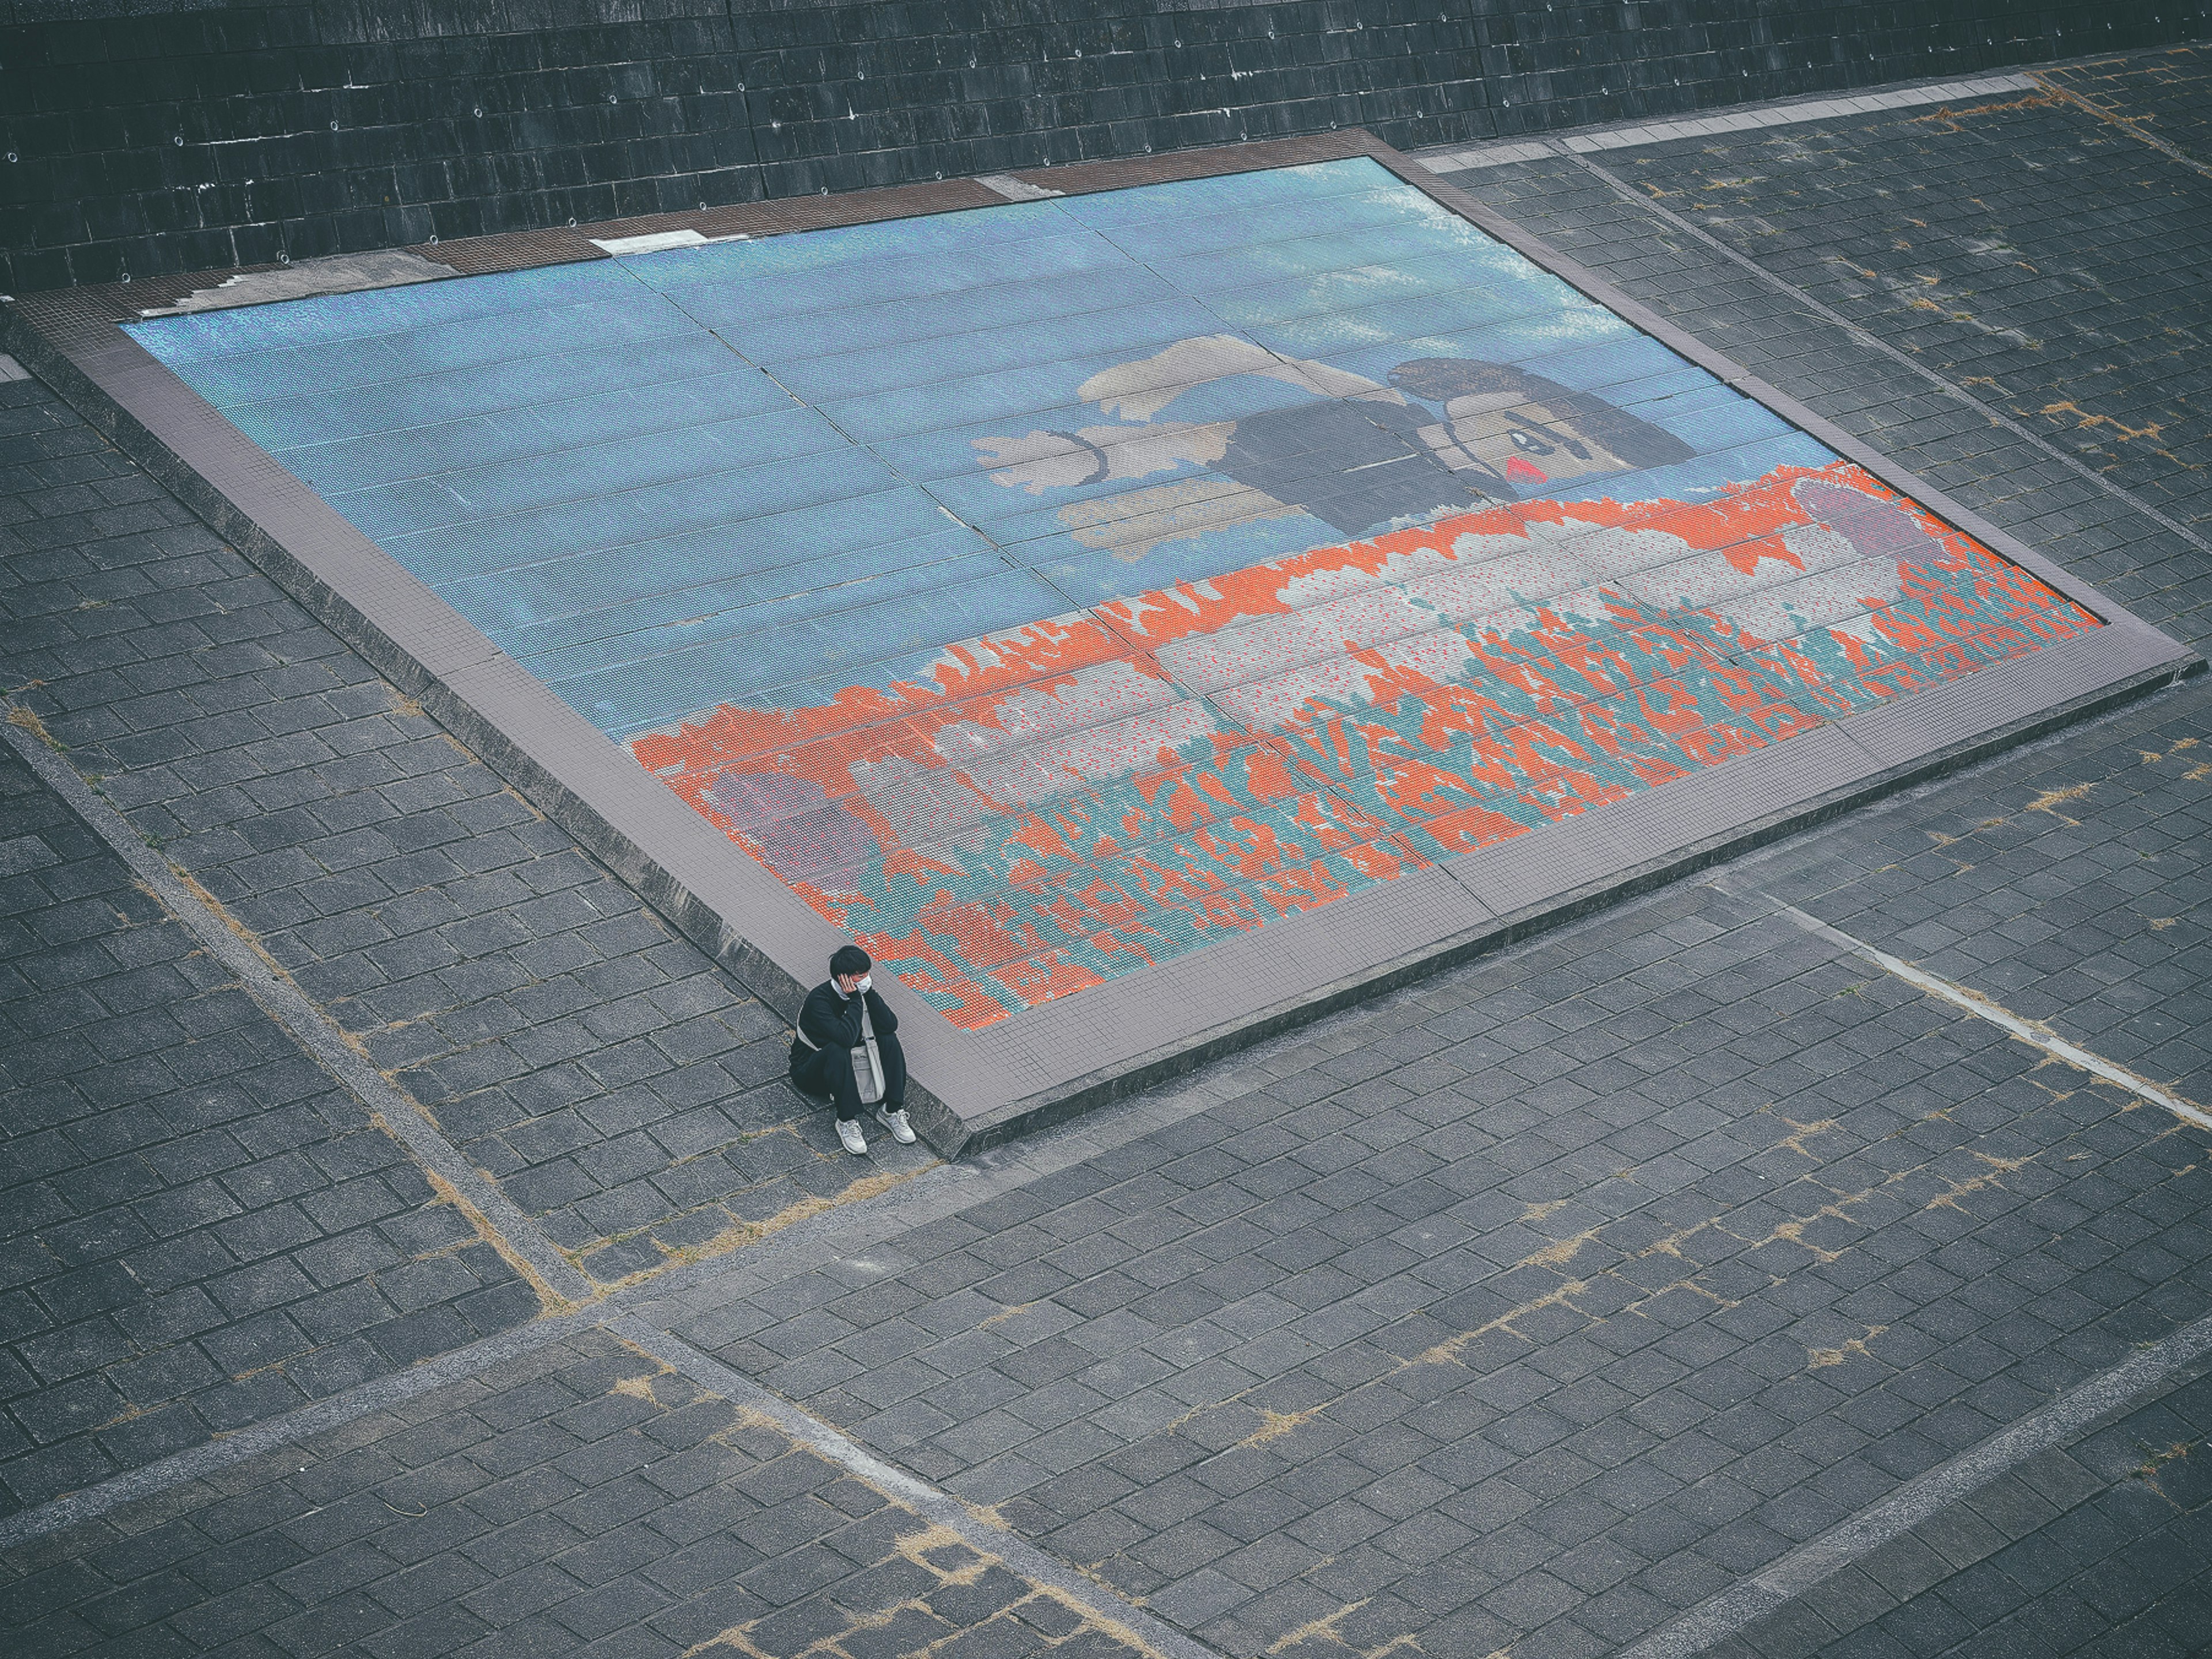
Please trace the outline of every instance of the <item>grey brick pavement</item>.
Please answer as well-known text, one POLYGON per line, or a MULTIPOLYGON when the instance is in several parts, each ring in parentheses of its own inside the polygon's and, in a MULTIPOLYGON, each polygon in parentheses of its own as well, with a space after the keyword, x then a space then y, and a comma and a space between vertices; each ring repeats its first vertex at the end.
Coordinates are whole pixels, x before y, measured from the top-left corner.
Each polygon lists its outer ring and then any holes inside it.
POLYGON ((2036 73, 2040 82, 2084 105, 2102 120, 2118 123, 2132 136, 2169 145, 2201 167, 2212 169, 2212 103, 2203 96, 2207 48, 2201 44, 2176 46, 2162 51, 2112 54, 2044 67, 2036 73))
MULTIPOLYGON (((1726 895, 1694 882, 1229 1063, 1253 1090, 831 1263, 805 1255, 645 1305, 685 1336, 1231 1654, 1598 1654, 1615 1650, 2207 1308, 2209 1138, 2020 1045, 1769 914, 1765 891, 2206 1102, 2204 826, 2212 793, 2212 692, 2200 685, 1730 867, 1726 895)), ((0 673, 161 849, 214 895, 553 1235, 610 1281, 845 1190, 821 1124, 789 1123, 772 1019, 34 384, 0 386, 0 673)), ((18 1550, 0 1563, 10 1626, 68 1651, 665 1652, 719 1635, 763 1653, 1112 1651, 1106 1632, 990 1565, 917 1545, 918 1517, 594 1334, 18 1550)), ((1599 158, 1693 221, 2181 518, 2202 512, 2203 295, 2172 281, 2204 234, 2203 180, 2109 118, 2141 117, 2186 148, 2212 119, 2193 53, 2060 72, 2090 102, 1790 128, 1599 158)), ((2112 1431, 2030 1462, 1746 1634, 1730 1655, 2169 1651, 2202 1626, 2204 1392, 2193 1382, 2112 1431)), ((1565 161, 1484 170, 1462 181, 1692 330, 2186 638, 2210 635, 2201 551, 1565 161)), ((102 1030, 148 1006, 208 1011, 210 1043, 279 1071, 237 994, 195 980, 185 940, 110 882, 124 918, 95 931, 108 974, 102 1030)), ((216 1424, 153 1411, 46 1449, 47 1491, 199 1437, 216 1424)), ((0 892, 56 902, 83 848, 39 816, 0 837, 0 892)), ((285 1403, 225 1382, 242 1413, 285 1403)))
POLYGON ((613 1281, 752 1237, 760 1225, 838 1194, 868 1170, 842 1157, 825 1114, 805 1114, 784 1082, 784 1026, 623 886, 33 380, 0 386, 0 676, 143 835, 219 903, 550 1237, 601 1281, 613 1281))
POLYGON ((691 1321, 678 1332, 1131 1593, 1225 1652, 1364 1650, 1404 1635, 1430 1652, 1601 1653, 1626 1642, 2205 1308, 2212 1290, 2205 1137, 2081 1079, 1738 900, 1694 886, 1509 958, 1441 979, 1370 1021, 1313 1044, 1267 1089, 871 1252, 875 1271, 832 1267, 691 1321))
POLYGON ((11 752, 0 748, 0 1508, 33 1504, 535 1316, 538 1299, 362 1107, 276 1026, 11 752))
POLYGON ((2195 1102, 2212 1101, 2212 731, 2193 697, 2176 714, 2128 720, 2096 748, 2065 747, 2051 763, 2006 768, 2002 781, 1875 836, 1824 838, 1819 856, 1776 882, 1770 890, 1856 937, 1986 995, 2195 1102))
MULTIPOLYGON (((2197 277, 2212 246, 2212 182, 2077 104, 2027 94, 1956 112, 1898 111, 1607 152, 1594 159, 1627 184, 2122 484, 2173 518, 2202 527, 2212 515, 2205 343, 2212 336, 2212 300, 2197 277)), ((2077 475, 1636 206, 1573 161, 1559 158, 1453 174, 1453 181, 1576 256, 1642 301, 2185 641, 2212 638, 2212 560, 2077 475)), ((2148 94, 2167 127, 2204 108, 2212 55, 2159 52, 2080 80, 2118 110, 2148 94)))
POLYGON ((2212 1647, 2212 1378, 2198 1377, 2069 1447, 2040 1455, 1750 1630, 1710 1650, 1711 1659, 2056 1659, 2079 1655, 2109 1659, 2187 1659, 2212 1647))
POLYGON ((0 1614, 15 1655, 185 1653, 419 1656, 674 1656, 694 1652, 872 1659, 926 1649, 951 1659, 1109 1659, 1140 1651, 1087 1610, 1022 1577, 746 1413, 596 1330, 0 1559, 0 1614))

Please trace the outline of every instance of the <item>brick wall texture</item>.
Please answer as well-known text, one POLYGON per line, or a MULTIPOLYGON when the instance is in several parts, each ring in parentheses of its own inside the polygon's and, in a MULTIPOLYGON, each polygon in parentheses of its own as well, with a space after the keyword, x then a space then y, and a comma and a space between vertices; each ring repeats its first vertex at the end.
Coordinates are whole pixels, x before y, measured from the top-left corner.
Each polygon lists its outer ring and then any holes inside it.
POLYGON ((2212 33, 2212 0, 1673 0, 1597 5, 1540 0, 310 0, 227 5, 203 0, 0 0, 0 289, 17 292, 162 273, 258 264, 465 236, 1358 126, 1407 149, 1932 76, 1950 76, 2212 33))

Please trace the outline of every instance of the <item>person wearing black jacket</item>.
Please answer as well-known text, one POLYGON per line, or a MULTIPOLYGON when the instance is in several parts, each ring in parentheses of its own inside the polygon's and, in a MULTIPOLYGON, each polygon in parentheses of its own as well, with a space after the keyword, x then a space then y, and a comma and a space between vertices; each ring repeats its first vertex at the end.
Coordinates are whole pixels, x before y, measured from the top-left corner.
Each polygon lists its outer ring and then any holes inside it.
POLYGON ((863 1042, 863 1006, 876 1039, 884 1079, 884 1097, 873 1114, 898 1145, 911 1145, 916 1138, 903 1106, 908 1076, 902 1049, 896 1036, 897 1017, 872 986, 872 958, 860 946, 849 944, 840 947, 830 959, 830 979, 810 991, 802 1006, 791 1052, 790 1073, 793 1086, 811 1099, 835 1101, 840 1140, 850 1154, 866 1154, 868 1146, 859 1121, 861 1105, 851 1051, 863 1042))

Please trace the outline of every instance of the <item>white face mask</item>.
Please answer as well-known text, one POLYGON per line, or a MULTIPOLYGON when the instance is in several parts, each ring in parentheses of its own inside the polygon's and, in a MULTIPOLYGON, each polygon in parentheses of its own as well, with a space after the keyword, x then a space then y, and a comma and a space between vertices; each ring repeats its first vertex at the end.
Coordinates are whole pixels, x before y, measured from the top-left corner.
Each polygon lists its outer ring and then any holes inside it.
POLYGON ((863 974, 854 983, 854 994, 864 994, 870 989, 872 983, 872 975, 863 974))

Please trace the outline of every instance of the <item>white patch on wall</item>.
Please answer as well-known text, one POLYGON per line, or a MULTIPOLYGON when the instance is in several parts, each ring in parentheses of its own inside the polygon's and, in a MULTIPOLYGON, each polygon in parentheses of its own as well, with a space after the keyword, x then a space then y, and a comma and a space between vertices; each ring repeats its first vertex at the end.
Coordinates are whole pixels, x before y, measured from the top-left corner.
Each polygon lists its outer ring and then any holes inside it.
POLYGON ((235 273, 212 287, 193 291, 171 306, 141 309, 141 318, 177 315, 314 296, 395 287, 459 276, 457 270, 407 250, 386 250, 297 261, 272 270, 235 273))
POLYGON ((741 234, 711 238, 693 228, 678 229, 623 237, 591 240, 593 245, 612 257, 631 256, 688 247, 697 247, 750 240, 747 235, 741 234))

